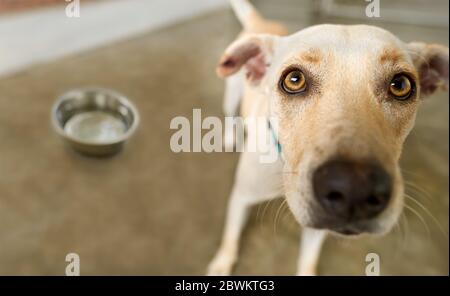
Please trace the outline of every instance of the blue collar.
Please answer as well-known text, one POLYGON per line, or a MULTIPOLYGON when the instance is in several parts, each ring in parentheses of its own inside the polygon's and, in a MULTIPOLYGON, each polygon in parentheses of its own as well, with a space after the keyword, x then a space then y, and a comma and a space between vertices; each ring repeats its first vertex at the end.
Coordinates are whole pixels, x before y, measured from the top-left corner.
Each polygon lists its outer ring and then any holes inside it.
POLYGON ((279 154, 281 154, 282 150, 282 148, 277 136, 274 129, 273 128, 271 123, 269 119, 267 121, 269 130, 271 131, 273 139, 276 144, 276 147, 279 154))

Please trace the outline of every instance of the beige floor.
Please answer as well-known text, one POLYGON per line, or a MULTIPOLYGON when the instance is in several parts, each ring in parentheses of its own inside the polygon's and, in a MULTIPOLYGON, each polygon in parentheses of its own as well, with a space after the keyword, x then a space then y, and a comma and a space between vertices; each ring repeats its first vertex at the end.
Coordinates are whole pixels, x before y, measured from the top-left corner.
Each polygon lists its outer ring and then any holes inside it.
MULTIPOLYGON (((224 84, 214 76, 214 66, 223 48, 233 39, 239 28, 231 12, 223 11, 123 42, 33 68, 0 80, 0 275, 31 274, 57 275, 64 274, 66 253, 76 252, 81 256, 81 274, 165 275, 180 274, 203 274, 219 243, 227 197, 231 186, 237 155, 196 153, 174 154, 169 150, 169 121, 177 115, 190 116, 194 107, 201 107, 204 115, 221 115, 221 98, 224 84), (129 96, 139 108, 142 119, 140 129, 123 152, 112 159, 95 159, 83 157, 66 148, 50 128, 49 109, 56 96, 68 89, 87 85, 96 85, 113 88, 129 96)), ((406 178, 422 189, 417 190, 410 186, 408 192, 422 202, 437 221, 416 205, 411 204, 424 219, 424 223, 410 211, 406 211, 400 227, 385 237, 349 241, 332 238, 326 242, 320 264, 320 274, 364 274, 366 253, 375 252, 381 256, 381 273, 394 275, 448 274, 448 137, 449 133, 448 94, 439 94, 424 102, 415 129, 407 142, 402 162, 406 178)), ((286 210, 276 218, 280 200, 256 208, 244 235, 240 260, 235 274, 262 274, 289 275, 295 272, 299 229, 286 210)), ((387 24, 380 24, 406 40, 422 40, 448 44, 448 30, 387 24)), ((311 19, 290 17, 290 28, 299 28, 311 19)), ((346 20, 312 19, 313 22, 351 22, 346 20)))

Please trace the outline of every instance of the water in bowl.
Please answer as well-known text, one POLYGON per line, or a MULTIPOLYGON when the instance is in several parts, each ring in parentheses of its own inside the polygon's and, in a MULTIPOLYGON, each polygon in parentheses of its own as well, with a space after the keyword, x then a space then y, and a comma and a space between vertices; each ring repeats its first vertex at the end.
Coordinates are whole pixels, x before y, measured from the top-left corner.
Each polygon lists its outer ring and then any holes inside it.
POLYGON ((78 114, 75 115, 68 120, 64 127, 67 134, 72 137, 82 141, 97 144, 111 143, 117 140, 127 132, 127 128, 124 122, 119 118, 110 113, 103 111, 91 111, 78 114))

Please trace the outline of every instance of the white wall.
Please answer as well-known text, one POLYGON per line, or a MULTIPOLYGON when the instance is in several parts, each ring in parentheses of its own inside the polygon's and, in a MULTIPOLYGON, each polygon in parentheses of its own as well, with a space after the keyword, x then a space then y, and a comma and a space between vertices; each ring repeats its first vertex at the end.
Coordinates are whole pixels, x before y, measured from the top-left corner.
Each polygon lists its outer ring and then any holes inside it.
POLYGON ((206 12, 228 6, 228 0, 116 0, 112 1, 81 2, 80 18, 67 18, 64 5, 17 14, 0 16, 0 76, 12 73, 33 64, 47 61, 116 41, 133 35, 172 24, 206 12))

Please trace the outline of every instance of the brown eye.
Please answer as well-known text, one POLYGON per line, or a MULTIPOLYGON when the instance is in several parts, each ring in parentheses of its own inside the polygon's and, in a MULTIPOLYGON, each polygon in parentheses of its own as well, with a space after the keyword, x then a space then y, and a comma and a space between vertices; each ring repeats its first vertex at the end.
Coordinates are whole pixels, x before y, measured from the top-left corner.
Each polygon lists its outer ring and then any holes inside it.
POLYGON ((284 91, 290 94, 294 94, 302 92, 306 89, 306 80, 304 74, 299 70, 292 70, 286 74, 282 80, 282 87, 284 91))
POLYGON ((389 91, 396 99, 400 100, 404 100, 408 99, 411 95, 413 91, 413 83, 410 79, 410 78, 405 75, 401 74, 395 76, 394 77, 390 82, 389 91))

